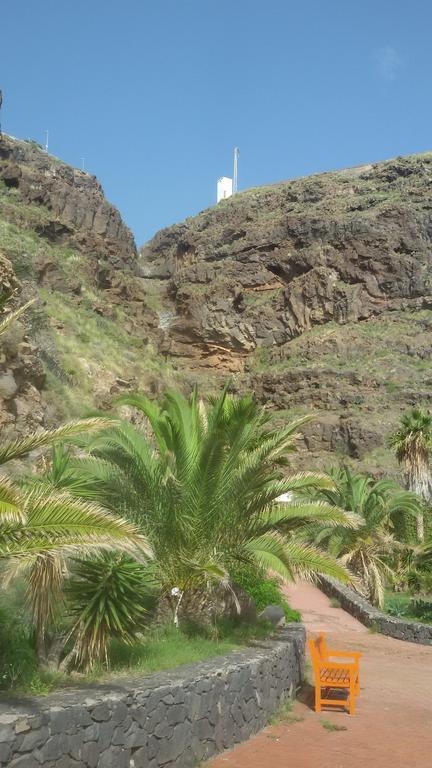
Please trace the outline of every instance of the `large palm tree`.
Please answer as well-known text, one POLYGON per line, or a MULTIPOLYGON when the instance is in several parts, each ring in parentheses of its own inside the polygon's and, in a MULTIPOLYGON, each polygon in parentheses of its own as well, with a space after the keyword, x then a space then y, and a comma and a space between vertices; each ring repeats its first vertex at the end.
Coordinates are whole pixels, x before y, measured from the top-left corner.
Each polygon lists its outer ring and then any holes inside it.
MULTIPOLYGON (((418 407, 405 413, 402 417, 399 429, 388 438, 389 445, 395 449, 397 461, 404 466, 407 486, 411 490, 429 504, 432 499, 431 457, 432 453, 432 415, 418 407)), ((417 535, 420 542, 424 541, 424 511, 420 509, 417 518, 417 535)))
POLYGON ((336 485, 331 489, 319 489, 316 493, 316 497, 355 513, 360 521, 359 527, 352 529, 342 527, 320 528, 313 527, 305 534, 326 545, 330 553, 339 558, 347 565, 356 577, 354 583, 355 587, 376 605, 382 607, 384 601, 385 583, 393 576, 393 565, 397 556, 404 548, 404 544, 398 541, 394 535, 394 525, 400 516, 417 516, 420 504, 418 497, 411 492, 401 490, 394 482, 385 480, 375 481, 369 477, 354 473, 346 466, 331 472, 336 485))
POLYGON ((188 400, 176 392, 167 393, 161 405, 138 394, 121 398, 121 403, 137 409, 146 419, 142 428, 125 421, 86 441, 91 458, 76 460, 75 468, 83 478, 93 479, 93 490, 100 493, 105 504, 136 522, 148 536, 154 551, 160 580, 166 591, 177 586, 181 591, 215 582, 227 582, 231 565, 235 562, 255 563, 278 572, 285 578, 325 573, 347 580, 347 570, 332 556, 311 544, 301 543, 293 534, 307 522, 351 527, 356 524, 353 517, 328 502, 303 500, 280 504, 276 500, 283 494, 318 489, 333 489, 333 482, 327 475, 307 472, 297 473, 284 477, 282 468, 294 446, 298 430, 309 419, 303 418, 278 431, 270 429, 267 416, 250 398, 234 398, 225 392, 206 407, 194 393, 188 400))

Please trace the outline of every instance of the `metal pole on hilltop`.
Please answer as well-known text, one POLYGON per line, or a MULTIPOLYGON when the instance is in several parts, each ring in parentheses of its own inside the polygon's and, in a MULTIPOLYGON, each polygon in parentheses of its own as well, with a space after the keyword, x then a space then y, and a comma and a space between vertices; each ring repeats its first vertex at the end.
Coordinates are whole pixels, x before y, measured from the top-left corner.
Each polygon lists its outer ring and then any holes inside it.
POLYGON ((237 191, 238 187, 238 168, 239 148, 235 146, 234 151, 234 159, 233 180, 233 193, 234 195, 237 191))

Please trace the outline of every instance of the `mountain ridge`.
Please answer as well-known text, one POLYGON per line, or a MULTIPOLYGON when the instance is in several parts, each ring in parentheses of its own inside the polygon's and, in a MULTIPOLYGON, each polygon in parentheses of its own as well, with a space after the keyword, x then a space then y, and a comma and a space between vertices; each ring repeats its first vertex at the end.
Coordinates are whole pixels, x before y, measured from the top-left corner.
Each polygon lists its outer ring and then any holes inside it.
POLYGON ((270 410, 291 412, 307 407, 318 416, 305 439, 316 460, 328 463, 337 451, 348 458, 369 462, 367 454, 383 450, 385 433, 396 425, 402 409, 418 401, 429 403, 432 293, 432 153, 421 154, 247 190, 159 233, 140 252, 149 276, 159 284, 165 310, 171 314, 162 341, 168 355, 183 369, 193 371, 199 381, 229 374, 237 378, 240 389, 249 387, 270 410), (369 360, 368 347, 375 352, 369 360))
POLYGON ((4 137, 0 145, 0 299, 18 302, 35 295, 41 299, 5 345, 0 365, 0 423, 5 430, 20 432, 78 414, 84 409, 107 408, 118 392, 137 388, 155 395, 170 383, 188 391, 197 384, 205 396, 230 380, 231 389, 241 392, 252 390, 277 422, 310 410, 316 418, 306 431, 297 463, 328 464, 341 457, 376 473, 395 466, 385 447, 385 436, 407 406, 431 402, 432 365, 432 152, 313 175, 248 190, 158 233, 138 251, 117 210, 106 201, 98 180, 49 156, 34 144, 4 137))

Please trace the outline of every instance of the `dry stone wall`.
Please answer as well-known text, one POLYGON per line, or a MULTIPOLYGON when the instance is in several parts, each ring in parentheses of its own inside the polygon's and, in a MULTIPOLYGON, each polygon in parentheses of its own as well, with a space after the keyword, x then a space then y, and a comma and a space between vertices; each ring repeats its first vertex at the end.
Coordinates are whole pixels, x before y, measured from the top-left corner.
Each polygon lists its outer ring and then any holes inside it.
POLYGON ((376 608, 352 589, 329 577, 320 576, 320 588, 327 596, 337 598, 342 608, 352 615, 365 625, 380 633, 394 638, 419 644, 432 645, 432 624, 425 624, 411 620, 406 620, 391 616, 382 612, 376 608))
POLYGON ((136 680, 121 681, 117 684, 64 691, 49 696, 0 703, 0 764, 2 768, 126 768, 191 768, 201 761, 248 738, 263 727, 284 697, 293 696, 303 677, 304 667, 305 629, 300 625, 287 625, 272 639, 253 647, 221 657, 136 680))

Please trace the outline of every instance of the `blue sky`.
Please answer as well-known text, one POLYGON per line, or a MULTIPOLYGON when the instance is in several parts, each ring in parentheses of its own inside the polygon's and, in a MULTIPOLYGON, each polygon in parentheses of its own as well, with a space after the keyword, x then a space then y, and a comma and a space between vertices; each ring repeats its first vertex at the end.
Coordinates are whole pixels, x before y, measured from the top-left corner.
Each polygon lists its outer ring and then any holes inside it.
POLYGON ((50 151, 78 167, 84 156, 86 169, 100 178, 108 198, 118 206, 140 244, 160 229, 214 204, 217 176, 231 175, 233 146, 240 146, 239 189, 432 148, 432 49, 431 44, 432 4, 427 0, 220 0, 0 0, 0 87, 4 91, 3 128, 12 135, 44 141, 45 128, 50 131, 50 151))

